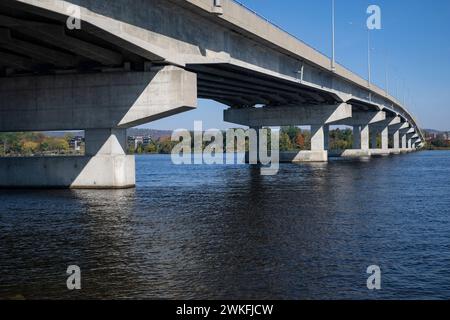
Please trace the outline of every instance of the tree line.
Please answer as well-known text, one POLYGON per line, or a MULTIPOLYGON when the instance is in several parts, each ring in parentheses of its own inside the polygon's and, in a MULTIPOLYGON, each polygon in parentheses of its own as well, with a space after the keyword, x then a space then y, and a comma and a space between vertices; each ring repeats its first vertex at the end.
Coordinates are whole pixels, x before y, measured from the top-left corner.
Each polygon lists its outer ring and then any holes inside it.
MULTIPOLYGON (((297 127, 291 126, 289 127, 282 127, 280 131, 280 151, 287 151, 310 150, 311 146, 311 134, 309 130, 303 130, 297 127)), ((128 146, 128 154, 170 154, 173 148, 178 142, 171 141, 171 137, 167 136, 168 137, 162 137, 156 140, 152 140, 146 145, 139 144, 136 148, 134 144, 128 146)), ((352 149, 352 130, 348 129, 336 129, 330 131, 330 149, 336 150, 343 149, 352 149)), ((224 141, 223 142, 225 147, 226 144, 226 134, 223 132, 224 141)), ((208 143, 203 143, 203 147, 207 147, 208 143)), ((191 133, 191 137, 193 137, 193 133, 191 133)))
POLYGON ((74 137, 69 134, 63 137, 49 137, 42 133, 28 132, 20 132, 16 133, 0 133, 0 156, 20 156, 43 155, 60 155, 70 153, 70 140, 74 137))
MULTIPOLYGON (((67 134, 63 137, 49 137, 43 133, 28 132, 24 133, 0 133, 0 156, 58 155, 71 154, 75 152, 70 149, 70 142, 73 138, 72 134, 67 134)), ((294 126, 282 127, 280 131, 280 151, 287 151, 310 150, 311 146, 311 132, 294 126)), ((170 154, 173 148, 178 142, 172 141, 170 136, 167 136, 152 140, 146 145, 139 144, 136 148, 134 144, 128 146, 128 154, 170 154)), ((329 149, 332 150, 352 149, 353 134, 351 129, 338 129, 330 130, 329 141, 329 149)), ((438 138, 433 140, 428 144, 429 148, 450 148, 450 142, 441 138, 438 138)), ((225 139, 226 135, 224 132, 224 145, 226 145, 225 139)), ((204 143, 205 148, 208 143, 204 143)), ((79 153, 83 153, 82 149, 79 153)))
MULTIPOLYGON (((303 130, 297 127, 291 126, 289 127, 282 127, 280 133, 280 151, 286 151, 311 150, 311 132, 308 130, 303 130)), ((329 148, 332 150, 338 150, 351 149, 353 144, 353 133, 351 129, 339 129, 330 130, 329 135, 329 148)))
POLYGON ((450 140, 442 135, 434 137, 429 137, 427 142, 426 147, 428 150, 445 150, 450 149, 450 140))

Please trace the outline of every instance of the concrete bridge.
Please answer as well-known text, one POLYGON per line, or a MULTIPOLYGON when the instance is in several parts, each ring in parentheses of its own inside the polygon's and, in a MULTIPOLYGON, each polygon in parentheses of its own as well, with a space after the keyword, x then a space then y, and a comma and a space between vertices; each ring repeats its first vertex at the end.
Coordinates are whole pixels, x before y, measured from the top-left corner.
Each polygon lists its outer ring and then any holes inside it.
POLYGON ((197 98, 213 99, 230 107, 224 113, 224 121, 256 128, 266 126, 309 125, 312 131, 311 150, 284 156, 293 161, 328 161, 328 134, 330 125, 347 125, 353 127, 354 149, 329 153, 344 156, 363 156, 397 154, 422 147, 424 137, 415 119, 399 101, 381 89, 339 65, 332 69, 330 59, 234 1, 223 0, 1 0, 0 8, 0 131, 85 130, 86 155, 82 157, 0 158, 0 187, 122 188, 135 186, 135 158, 126 154, 126 129, 196 108, 197 98), (82 29, 69 30, 66 24, 68 17, 79 9, 82 29), (381 136, 381 145, 376 144, 381 136))

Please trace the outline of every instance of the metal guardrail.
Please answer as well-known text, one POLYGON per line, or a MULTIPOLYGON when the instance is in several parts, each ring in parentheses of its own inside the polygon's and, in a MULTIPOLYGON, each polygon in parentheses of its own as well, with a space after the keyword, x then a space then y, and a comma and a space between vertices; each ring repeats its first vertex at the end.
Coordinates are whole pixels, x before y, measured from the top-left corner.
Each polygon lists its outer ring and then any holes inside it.
POLYGON ((327 58, 331 58, 330 56, 316 48, 308 44, 297 36, 288 31, 276 23, 272 21, 266 17, 255 11, 243 3, 237 0, 229 0, 239 5, 251 13, 262 19, 271 25, 275 27, 281 31, 287 34, 291 37, 309 47, 313 49, 319 53, 327 57, 327 58))

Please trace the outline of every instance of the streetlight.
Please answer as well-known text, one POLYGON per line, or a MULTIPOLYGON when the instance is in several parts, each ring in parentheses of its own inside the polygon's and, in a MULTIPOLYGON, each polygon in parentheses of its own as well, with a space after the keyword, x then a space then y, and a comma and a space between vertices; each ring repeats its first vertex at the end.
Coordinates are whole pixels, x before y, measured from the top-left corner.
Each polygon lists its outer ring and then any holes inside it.
POLYGON ((388 56, 387 49, 385 49, 385 89, 386 95, 389 95, 389 82, 388 65, 388 56))
POLYGON ((335 61, 335 0, 332 0, 331 7, 332 5, 332 55, 331 68, 333 72, 336 70, 335 61))
POLYGON ((368 61, 368 82, 369 88, 371 85, 371 48, 370 33, 370 29, 368 28, 368 61))

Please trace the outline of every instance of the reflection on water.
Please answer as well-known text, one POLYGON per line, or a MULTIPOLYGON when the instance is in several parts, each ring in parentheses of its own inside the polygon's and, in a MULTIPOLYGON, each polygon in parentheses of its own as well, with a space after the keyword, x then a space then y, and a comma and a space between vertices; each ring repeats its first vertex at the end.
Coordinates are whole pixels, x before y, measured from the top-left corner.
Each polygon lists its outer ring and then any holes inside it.
POLYGON ((282 165, 277 176, 261 176, 259 168, 245 166, 173 166, 167 156, 137 157, 138 186, 135 190, 100 191, 96 190, 0 191, 0 298, 23 296, 28 299, 41 298, 128 298, 292 299, 450 298, 450 183, 450 152, 424 152, 414 154, 360 161, 333 161, 327 164, 282 165), (366 268, 374 263, 382 268, 382 291, 370 293, 366 287, 366 268), (82 290, 74 293, 66 289, 66 267, 73 264, 80 266, 82 271, 82 290))

